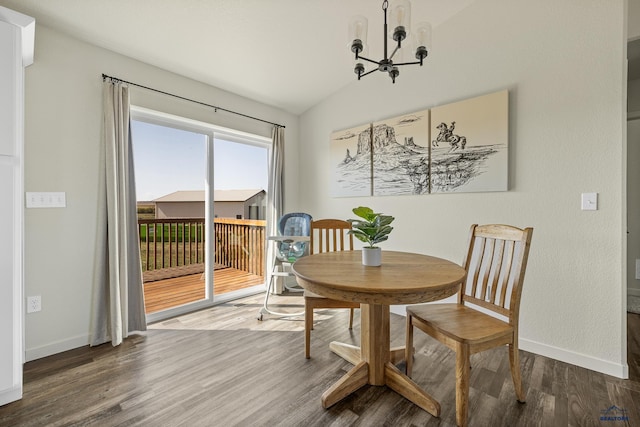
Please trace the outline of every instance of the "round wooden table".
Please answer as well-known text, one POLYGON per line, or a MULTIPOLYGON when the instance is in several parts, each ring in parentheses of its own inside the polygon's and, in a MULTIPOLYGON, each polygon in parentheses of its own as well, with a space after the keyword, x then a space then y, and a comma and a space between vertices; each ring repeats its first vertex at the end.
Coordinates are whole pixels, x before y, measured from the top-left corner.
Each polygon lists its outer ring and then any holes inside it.
POLYGON ((387 386, 435 416, 440 414, 440 404, 408 377, 398 370, 394 363, 404 359, 404 347, 390 349, 389 306, 395 304, 408 304, 428 302, 445 298, 455 294, 467 273, 462 267, 450 261, 426 255, 389 251, 382 251, 382 265, 378 267, 363 266, 361 262, 361 251, 343 251, 316 254, 298 259, 292 268, 299 284, 313 293, 334 299, 361 303, 361 347, 335 342, 330 343, 330 350, 356 365, 322 395, 323 407, 328 408, 365 385, 387 386))

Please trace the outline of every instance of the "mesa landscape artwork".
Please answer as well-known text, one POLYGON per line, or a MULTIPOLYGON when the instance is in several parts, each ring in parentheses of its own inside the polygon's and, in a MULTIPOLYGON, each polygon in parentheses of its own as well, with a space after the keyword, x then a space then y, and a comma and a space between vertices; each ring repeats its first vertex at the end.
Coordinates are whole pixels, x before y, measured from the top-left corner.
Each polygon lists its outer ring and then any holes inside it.
POLYGON ((429 110, 401 116, 374 123, 372 132, 373 162, 373 192, 374 196, 412 194, 425 194, 429 192, 429 110))
POLYGON ((333 133, 331 137, 330 152, 330 160, 333 167, 332 176, 331 196, 338 197, 370 196, 372 192, 371 123, 333 133))
POLYGON ((508 90, 498 92, 376 122, 331 133, 330 157, 333 168, 331 195, 337 197, 400 195, 417 195, 433 193, 508 191, 508 90))

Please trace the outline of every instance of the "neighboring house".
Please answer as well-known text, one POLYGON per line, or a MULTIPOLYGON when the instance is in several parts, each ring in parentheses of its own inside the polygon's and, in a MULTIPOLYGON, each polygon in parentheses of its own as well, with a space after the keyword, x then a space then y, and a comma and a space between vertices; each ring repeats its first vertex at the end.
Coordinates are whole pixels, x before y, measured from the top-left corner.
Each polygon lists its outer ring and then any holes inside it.
POLYGON ((249 189, 247 190, 214 190, 214 217, 224 218, 251 219, 265 220, 266 216, 266 190, 257 189, 249 189))
MULTIPOLYGON (((252 219, 265 219, 266 199, 266 191, 259 189, 244 189, 242 190, 214 190, 214 217, 221 218, 252 219)), ((177 191, 153 200, 156 208, 155 215, 156 219, 169 218, 205 218, 205 190, 196 190, 194 191, 177 191)))

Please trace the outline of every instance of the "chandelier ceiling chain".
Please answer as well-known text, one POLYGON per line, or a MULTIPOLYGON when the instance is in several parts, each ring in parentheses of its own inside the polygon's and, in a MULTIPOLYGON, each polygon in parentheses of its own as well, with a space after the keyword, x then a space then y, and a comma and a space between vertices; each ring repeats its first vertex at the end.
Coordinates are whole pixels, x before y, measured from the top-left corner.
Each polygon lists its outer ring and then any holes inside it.
POLYGON ((388 18, 389 0, 383 0, 382 7, 384 18, 384 44, 383 59, 376 61, 361 55, 366 53, 367 46, 366 42, 368 22, 364 16, 356 16, 351 18, 349 25, 349 34, 351 42, 351 50, 355 55, 355 61, 361 60, 377 65, 372 69, 365 72, 365 65, 361 62, 357 62, 353 71, 357 74, 359 80, 363 77, 377 71, 387 72, 394 83, 399 74, 398 66, 411 65, 423 65, 423 61, 428 55, 431 45, 431 25, 425 22, 419 23, 413 32, 410 31, 410 17, 411 5, 409 0, 393 0, 391 5, 390 18, 393 32, 388 32, 388 18), (415 45, 415 57, 418 61, 406 62, 394 62, 393 58, 398 53, 402 54, 402 41, 412 34, 412 41, 415 45), (388 41, 387 37, 397 42, 392 54, 388 56, 388 41))

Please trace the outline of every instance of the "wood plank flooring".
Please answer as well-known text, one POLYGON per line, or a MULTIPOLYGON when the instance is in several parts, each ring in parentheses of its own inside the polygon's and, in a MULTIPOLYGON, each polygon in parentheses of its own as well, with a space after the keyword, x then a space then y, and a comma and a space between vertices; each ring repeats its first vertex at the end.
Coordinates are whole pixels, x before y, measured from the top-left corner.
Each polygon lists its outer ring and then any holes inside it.
MULTIPOLYGON (((251 297, 151 325, 145 334, 131 337, 118 347, 80 348, 25 364, 24 399, 0 408, 0 426, 332 426, 455 426, 454 353, 421 333, 416 333, 414 379, 442 404, 441 418, 433 417, 385 387, 366 386, 328 410, 321 408, 320 395, 352 366, 329 351, 328 343, 333 340, 357 344, 359 333, 359 315, 352 331, 347 330, 348 310, 318 311, 312 338, 312 359, 304 359, 303 318, 267 318, 261 322, 255 319, 263 298, 251 297)), ((513 391, 506 349, 498 349, 472 356, 470 403, 470 426, 640 426, 640 344, 640 315, 629 314, 629 360, 631 380, 622 380, 526 352, 521 352, 523 384, 527 394, 527 404, 518 404, 513 391), (626 409, 629 422, 600 422, 601 412, 613 405, 626 409)), ((299 311, 302 303, 301 296, 273 297, 272 302, 281 310, 299 311)), ((404 338, 404 318, 391 314, 392 345, 402 345, 404 338)))
MULTIPOLYGON (((205 298, 205 283, 203 274, 199 273, 149 282, 144 283, 145 309, 148 314, 200 300, 205 298)), ((230 268, 214 270, 214 294, 219 295, 264 283, 264 277, 255 275, 244 271, 230 268)))
MULTIPOLYGON (((201 273, 205 272, 205 265, 203 262, 198 264, 192 264, 168 268, 150 270, 143 272, 143 281, 144 283, 167 279, 201 273)), ((223 266, 218 267, 216 264, 216 269, 223 266)))

